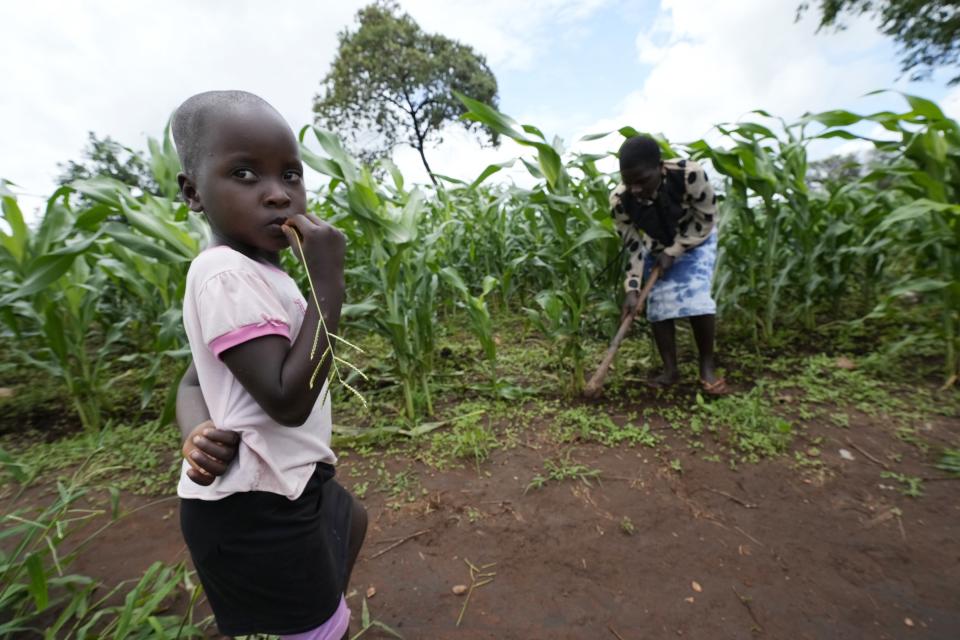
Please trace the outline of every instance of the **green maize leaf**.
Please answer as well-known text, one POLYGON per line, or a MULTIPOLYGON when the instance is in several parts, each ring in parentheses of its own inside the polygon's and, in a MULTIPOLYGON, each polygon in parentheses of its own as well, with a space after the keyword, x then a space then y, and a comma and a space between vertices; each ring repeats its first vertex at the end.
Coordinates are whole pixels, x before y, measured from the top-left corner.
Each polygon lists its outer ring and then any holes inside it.
POLYGON ((736 123, 736 127, 732 132, 747 136, 751 135, 758 135, 762 137, 776 139, 777 136, 768 128, 756 123, 748 122, 736 123))
POLYGON ((482 284, 482 292, 480 297, 483 298, 493 290, 499 283, 498 278, 488 275, 484 277, 482 284))
POLYGON ((533 125, 525 124, 520 127, 526 132, 535 135, 545 141, 546 137, 545 136, 540 129, 533 125))
POLYGON ((301 145, 301 155, 304 161, 308 166, 322 174, 342 180, 344 180, 344 173, 339 164, 330 159, 322 157, 316 154, 304 145, 301 145))
POLYGON ((323 149, 337 165, 342 175, 336 176, 348 183, 353 183, 357 181, 359 177, 359 170, 355 159, 346 151, 338 137, 333 133, 314 127, 305 127, 301 132, 301 142, 307 128, 311 129, 323 149))
POLYGON ((5 188, 5 182, 0 181, 0 185, 6 193, 2 197, 2 208, 4 219, 10 228, 11 234, 7 235, 0 228, 0 241, 3 245, 13 256, 18 263, 22 262, 29 238, 29 233, 17 201, 13 195, 6 195, 10 191, 5 188))
POLYGON ((399 191, 403 191, 404 182, 404 178, 398 167, 389 159, 384 158, 380 162, 381 166, 387 169, 394 183, 395 188, 399 191))
POLYGON ((125 184, 116 179, 104 176, 98 176, 89 179, 79 180, 70 183, 69 187, 82 194, 95 202, 105 204, 117 210, 121 209, 121 195, 129 195, 129 187, 125 184))
POLYGON ((489 177, 503 169, 510 168, 515 164, 516 159, 512 159, 507 161, 488 165, 473 182, 469 184, 468 188, 472 190, 476 188, 489 177))
POLYGON ((524 164, 528 171, 534 178, 541 179, 545 176, 538 165, 532 163, 525 158, 521 158, 521 162, 524 164))
POLYGON ((48 305, 44 312, 44 336, 50 349, 55 353, 58 359, 62 362, 66 361, 69 356, 69 349, 65 338, 63 321, 61 320, 60 310, 53 305, 48 305))
POLYGON ((468 97, 454 90, 455 95, 469 110, 461 117, 482 123, 501 134, 512 138, 518 141, 530 142, 516 130, 517 124, 512 118, 481 102, 468 97))
POLYGON ((194 258, 199 250, 198 244, 192 237, 166 218, 172 219, 173 212, 164 202, 147 195, 141 209, 137 202, 127 198, 121 198, 121 206, 124 213, 131 225, 146 236, 162 241, 188 259, 194 258))
POLYGON ((165 264, 175 264, 183 262, 189 262, 192 258, 179 252, 173 251, 160 244, 134 232, 121 223, 110 222, 103 226, 104 231, 107 236, 114 239, 122 246, 144 256, 156 259, 165 264))
POLYGON ((74 223, 77 228, 83 229, 89 231, 94 231, 112 212, 111 208, 102 204, 97 204, 92 207, 84 211, 78 215, 74 223))
POLYGON ((915 115, 920 116, 928 120, 933 120, 937 121, 947 119, 945 115, 937 104, 925 98, 904 93, 900 94, 906 99, 912 110, 911 115, 915 115))
POLYGON ((833 110, 814 114, 806 114, 800 119, 799 123, 817 122, 828 127, 849 126, 858 123, 866 117, 849 111, 843 110, 833 110))
POLYGON ((543 146, 538 145, 538 159, 540 167, 549 184, 554 187, 558 182, 562 171, 562 162, 558 153, 550 147, 544 144, 543 146))
POLYGON ((36 553, 31 553, 26 559, 24 563, 27 569, 30 580, 29 588, 29 592, 34 601, 37 613, 45 610, 49 602, 49 596, 46 572, 43 567, 41 557, 36 553))
POLYGON ((451 267, 446 267, 440 270, 440 274, 443 278, 463 295, 469 295, 467 287, 462 278, 455 268, 451 267))
MULTIPOLYGON (((454 92, 469 110, 463 117, 486 125, 495 131, 512 139, 522 145, 535 147, 538 152, 538 158, 539 168, 551 187, 555 187, 558 183, 562 172, 562 163, 559 153, 550 145, 545 142, 532 140, 518 131, 516 122, 504 114, 483 103, 454 92)), ((539 130, 529 125, 524 125, 530 129, 523 129, 528 133, 533 133, 542 139, 546 139, 539 130)))
POLYGON ((908 292, 919 293, 923 293, 940 290, 951 286, 951 282, 947 281, 930 278, 920 278, 903 283, 895 287, 890 291, 889 295, 894 296, 898 296, 908 292))
POLYGON ((617 239, 617 234, 613 231, 604 227, 595 226, 588 229, 582 233, 574 243, 560 258, 565 258, 582 246, 591 242, 602 239, 617 239))
POLYGON ((954 215, 960 215, 960 205, 940 202, 936 202, 926 199, 919 199, 896 209, 884 218, 883 222, 879 226, 879 230, 885 230, 896 224, 923 217, 933 213, 946 213, 954 215))
POLYGON ((373 313, 380 309, 380 305, 368 300, 363 302, 350 304, 343 304, 341 310, 341 318, 359 318, 373 313))
POLYGON ((34 260, 27 268, 27 276, 18 288, 0 299, 0 306, 5 306, 20 298, 32 295, 47 288, 55 282, 69 270, 76 256, 75 254, 45 255, 34 260))
POLYGON ((439 180, 456 185, 460 185, 467 186, 468 183, 464 180, 463 180, 446 175, 437 173, 433 173, 432 175, 439 180))
POLYGON ((7 451, 0 447, 0 465, 13 477, 15 481, 21 484, 26 483, 30 475, 24 470, 27 466, 25 463, 17 462, 7 451))
POLYGON ((878 142, 866 137, 857 135, 844 130, 829 130, 812 137, 812 139, 824 139, 839 138, 847 140, 864 140, 874 142, 878 142))
POLYGON ((607 131, 609 132, 591 134, 587 134, 583 136, 578 140, 581 142, 586 142, 601 139, 610 135, 611 135, 612 131, 607 131))

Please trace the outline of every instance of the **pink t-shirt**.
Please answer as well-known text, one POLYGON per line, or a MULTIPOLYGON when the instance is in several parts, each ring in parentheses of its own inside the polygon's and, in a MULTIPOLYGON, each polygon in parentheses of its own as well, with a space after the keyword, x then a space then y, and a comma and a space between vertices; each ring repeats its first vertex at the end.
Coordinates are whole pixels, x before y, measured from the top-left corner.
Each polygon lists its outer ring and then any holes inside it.
POLYGON ((218 357, 222 352, 241 343, 266 335, 279 335, 292 340, 298 335, 306 309, 306 302, 294 281, 280 269, 254 260, 228 247, 219 246, 204 251, 194 259, 188 271, 183 308, 183 320, 204 397, 213 422, 219 428, 237 431, 242 435, 238 453, 225 474, 206 487, 194 483, 185 474, 190 465, 184 460, 178 487, 179 497, 216 500, 238 492, 263 491, 283 495, 291 499, 299 498, 318 461, 335 464, 336 457, 331 449, 331 409, 328 395, 322 404, 318 401, 304 424, 298 427, 285 427, 270 418, 218 357))

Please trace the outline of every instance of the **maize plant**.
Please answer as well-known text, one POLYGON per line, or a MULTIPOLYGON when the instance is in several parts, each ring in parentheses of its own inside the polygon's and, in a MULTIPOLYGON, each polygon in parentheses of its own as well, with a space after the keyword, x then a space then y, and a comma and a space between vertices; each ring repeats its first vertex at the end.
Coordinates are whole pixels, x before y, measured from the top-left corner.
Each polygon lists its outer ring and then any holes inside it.
POLYGON ((404 191, 401 183, 392 196, 377 184, 369 170, 352 158, 333 135, 315 128, 305 127, 300 133, 301 144, 307 131, 311 129, 328 157, 320 157, 304 146, 304 160, 309 166, 333 179, 326 197, 333 210, 347 215, 350 221, 348 238, 359 240, 351 246, 350 260, 360 262, 360 268, 351 268, 347 275, 369 293, 369 297, 358 305, 345 307, 345 314, 358 327, 381 335, 387 339, 392 351, 387 357, 393 375, 402 389, 406 417, 413 422, 422 414, 433 415, 431 380, 434 367, 435 337, 440 243, 446 223, 431 228, 427 219, 431 210, 421 190, 404 191))
POLYGON ((960 320, 960 123, 945 116, 936 104, 926 99, 903 94, 910 109, 902 113, 882 112, 864 116, 845 111, 831 111, 807 116, 807 120, 821 123, 828 128, 821 137, 864 138, 842 128, 863 121, 876 122, 898 137, 894 140, 870 140, 878 149, 894 156, 893 164, 870 173, 861 181, 869 186, 886 179, 885 190, 900 196, 899 206, 889 209, 868 237, 868 244, 886 257, 893 280, 887 287, 887 299, 878 312, 884 312, 895 297, 906 292, 928 296, 937 302, 939 320, 938 335, 944 347, 946 376, 949 383, 956 381, 959 369, 960 336, 957 331, 960 320))
MULTIPOLYGON (((534 189, 522 193, 521 198, 526 204, 522 212, 531 225, 543 228, 533 254, 547 276, 547 285, 534 297, 540 310, 526 309, 531 321, 545 334, 558 342, 561 365, 569 361, 570 370, 569 390, 577 394, 583 389, 585 360, 585 322, 595 311, 599 301, 590 279, 601 273, 608 257, 617 254, 619 242, 607 209, 607 196, 610 185, 589 180, 578 181, 573 169, 589 170, 594 158, 575 157, 566 166, 562 160, 563 146, 559 138, 548 143, 543 133, 533 125, 519 125, 507 116, 488 106, 464 96, 458 96, 469 110, 464 117, 481 122, 493 130, 537 151, 537 162, 521 159, 529 172, 540 181, 534 189)), ((490 175, 504 165, 491 165, 480 177, 490 175)))

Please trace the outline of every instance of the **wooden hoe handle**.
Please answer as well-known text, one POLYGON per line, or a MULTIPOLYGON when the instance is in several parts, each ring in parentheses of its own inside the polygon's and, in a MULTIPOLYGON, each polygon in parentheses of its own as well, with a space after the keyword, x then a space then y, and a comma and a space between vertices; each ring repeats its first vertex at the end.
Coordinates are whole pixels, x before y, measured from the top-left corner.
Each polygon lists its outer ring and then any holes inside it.
POLYGON ((652 288, 661 274, 660 268, 653 268, 641 292, 637 303, 633 310, 624 318, 606 353, 597 370, 587 384, 584 390, 584 396, 588 398, 595 398, 599 396, 604 381, 615 356, 622 342, 628 333, 634 320, 643 309, 647 298, 652 288))

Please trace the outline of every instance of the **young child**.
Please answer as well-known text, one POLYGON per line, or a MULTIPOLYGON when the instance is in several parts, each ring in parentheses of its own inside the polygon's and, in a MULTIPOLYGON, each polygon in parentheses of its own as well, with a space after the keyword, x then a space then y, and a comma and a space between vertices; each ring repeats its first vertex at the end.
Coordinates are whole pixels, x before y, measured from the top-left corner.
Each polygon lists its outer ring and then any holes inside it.
POLYGON ((662 273, 650 293, 647 305, 647 315, 664 367, 663 372, 651 381, 652 386, 663 387, 676 383, 679 378, 675 338, 675 318, 689 318, 699 353, 700 382, 705 393, 716 395, 729 393, 725 381, 715 374, 714 349, 716 303, 710 294, 717 247, 716 220, 717 214, 716 197, 704 171, 696 161, 687 159, 662 161, 658 143, 648 136, 636 136, 625 140, 619 151, 621 182, 610 196, 610 204, 616 227, 630 254, 624 286, 627 292, 622 312, 624 317, 638 302, 642 274, 648 278, 655 265, 662 273))
POLYGON ((177 109, 171 126, 183 170, 178 177, 183 198, 194 212, 203 212, 212 229, 212 245, 193 260, 187 278, 183 315, 194 363, 187 377, 196 377, 200 393, 190 394, 188 382, 181 386, 178 408, 180 424, 193 423, 184 446, 185 459, 178 488, 182 532, 221 633, 232 636, 267 633, 300 640, 338 640, 348 632, 350 612, 343 596, 365 533, 367 516, 357 501, 333 479, 336 458, 332 450, 330 401, 317 402, 324 390, 329 357, 311 389, 310 378, 327 345, 323 331, 314 357, 311 351, 321 312, 328 332, 336 333, 344 294, 344 237, 339 231, 307 213, 298 141, 280 114, 258 96, 238 91, 215 91, 192 96, 177 109), (292 279, 279 268, 279 251, 296 244, 299 237, 318 300, 305 300, 292 279))

